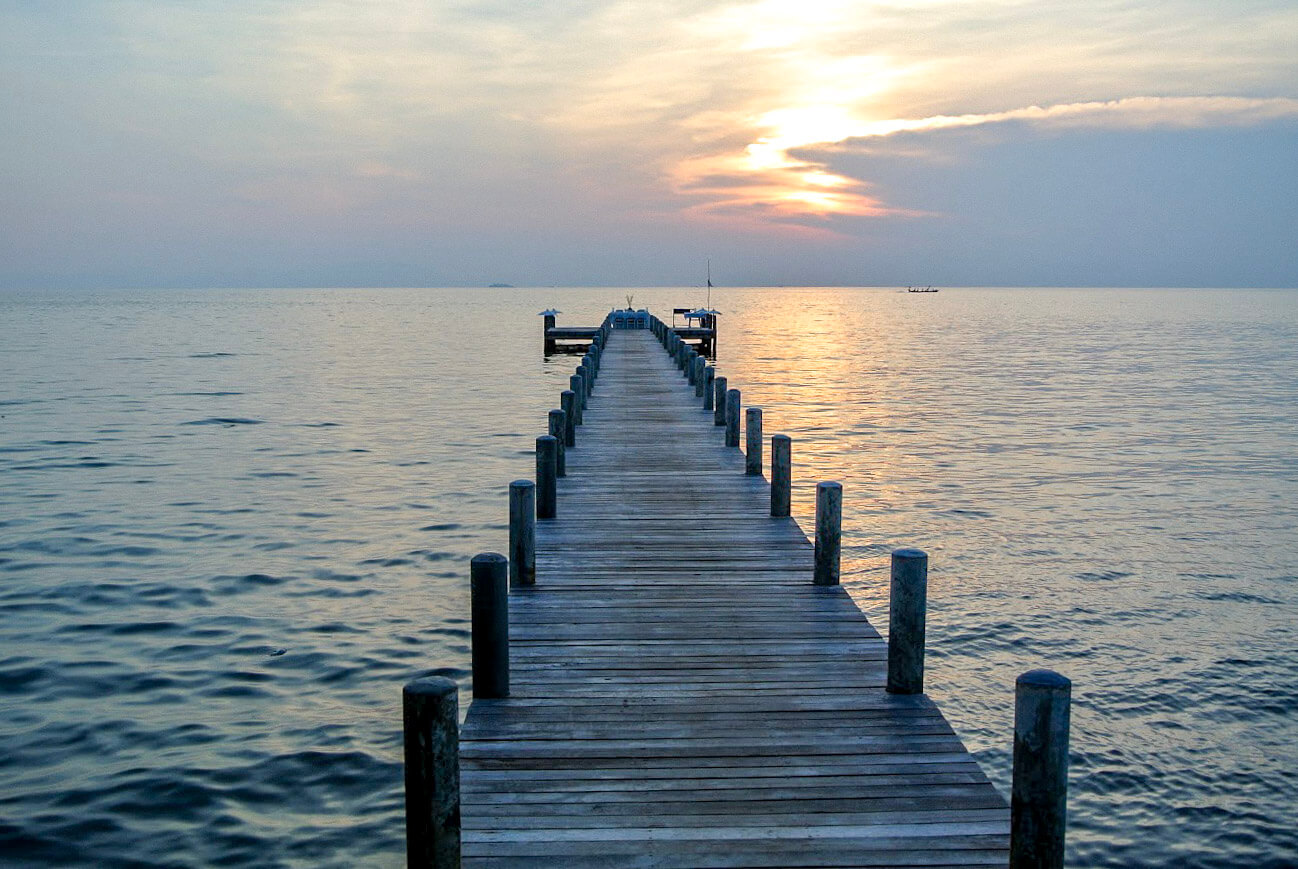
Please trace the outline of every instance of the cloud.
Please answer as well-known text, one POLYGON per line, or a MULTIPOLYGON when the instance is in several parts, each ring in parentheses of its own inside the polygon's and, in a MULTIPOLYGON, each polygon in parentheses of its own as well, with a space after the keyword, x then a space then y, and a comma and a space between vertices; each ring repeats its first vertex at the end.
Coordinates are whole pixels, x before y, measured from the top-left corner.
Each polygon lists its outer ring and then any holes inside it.
POLYGON ((1138 97, 1043 106, 1029 106, 997 112, 878 120, 856 119, 843 107, 819 106, 770 112, 760 120, 766 131, 741 151, 687 160, 676 166, 674 184, 680 194, 704 199, 685 213, 701 216, 737 216, 781 220, 809 215, 877 217, 920 216, 922 212, 888 204, 869 193, 867 182, 831 172, 825 163, 810 156, 808 151, 836 145, 850 150, 872 140, 904 133, 922 133, 1016 122, 1051 128, 1185 128, 1251 125, 1298 117, 1298 98, 1218 97, 1138 97))
POLYGON ((886 136, 904 132, 919 132, 1018 121, 1056 127, 1079 126, 1106 128, 1240 126, 1298 117, 1298 99, 1282 97, 1256 98, 1222 96, 1210 97, 1167 97, 1139 96, 1111 100, 1028 107, 981 114, 943 115, 914 119, 893 119, 860 123, 853 132, 836 141, 886 136))
POLYGON ((812 151, 879 146, 898 133, 923 156, 925 134, 955 127, 1011 128, 1012 122, 1061 132, 1126 125, 1173 129, 1254 124, 1291 116, 1298 93, 1298 7, 1289 0, 1243 0, 1230 4, 1049 0, 661 0, 541 0, 526 5, 495 0, 239 0, 161 4, 147 0, 89 0, 76 4, 0 4, 0 154, 8 218, 0 215, 0 251, 29 271, 80 256, 84 272, 125 245, 100 241, 104 226, 139 224, 142 235, 172 233, 170 247, 226 242, 208 258, 227 256, 248 234, 336 248, 338 238, 403 239, 413 260, 426 255, 428 237, 472 239, 498 251, 522 233, 563 229, 575 236, 636 238, 683 218, 711 232, 771 238, 791 225, 806 233, 836 215, 903 222, 925 213, 868 174, 832 169, 812 151), (35 231, 23 216, 34 214, 60 232, 35 231))

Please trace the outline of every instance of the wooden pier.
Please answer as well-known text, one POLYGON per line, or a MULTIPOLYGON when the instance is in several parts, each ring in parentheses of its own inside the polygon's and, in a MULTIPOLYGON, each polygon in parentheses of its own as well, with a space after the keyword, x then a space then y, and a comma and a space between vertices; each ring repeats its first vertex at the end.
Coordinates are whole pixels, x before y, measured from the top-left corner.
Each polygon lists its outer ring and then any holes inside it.
POLYGON ((648 867, 794 867, 1007 865, 1010 840, 1010 811, 927 695, 887 693, 888 647, 840 585, 813 585, 813 547, 794 519, 771 516, 771 487, 763 476, 745 473, 745 453, 725 445, 722 428, 650 330, 608 332, 594 388, 557 484, 557 517, 535 522, 535 584, 511 588, 508 603, 508 697, 473 700, 459 736, 460 845, 465 866, 648 867))

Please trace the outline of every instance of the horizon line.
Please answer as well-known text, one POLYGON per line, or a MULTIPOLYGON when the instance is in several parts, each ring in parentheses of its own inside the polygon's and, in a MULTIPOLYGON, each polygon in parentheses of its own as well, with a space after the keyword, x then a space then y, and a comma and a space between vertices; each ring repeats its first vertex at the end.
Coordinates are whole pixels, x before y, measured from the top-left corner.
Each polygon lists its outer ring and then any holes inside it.
MULTIPOLYGON (((213 291, 236 290, 262 291, 298 290, 524 290, 580 289, 644 290, 665 289, 706 289, 700 284, 539 284, 497 285, 472 283, 418 285, 410 284, 345 284, 327 285, 305 284, 255 285, 177 285, 163 284, 129 285, 123 284, 63 286, 49 285, 18 285, 0 286, 0 292, 185 291, 213 291)), ((1103 289, 1126 290, 1296 290, 1298 285, 1283 286, 1252 284, 1234 286, 1161 284, 1138 285, 1124 284, 933 284, 837 284, 833 283, 773 284, 714 284, 711 289, 899 289, 911 286, 934 286, 940 289, 1103 289)))

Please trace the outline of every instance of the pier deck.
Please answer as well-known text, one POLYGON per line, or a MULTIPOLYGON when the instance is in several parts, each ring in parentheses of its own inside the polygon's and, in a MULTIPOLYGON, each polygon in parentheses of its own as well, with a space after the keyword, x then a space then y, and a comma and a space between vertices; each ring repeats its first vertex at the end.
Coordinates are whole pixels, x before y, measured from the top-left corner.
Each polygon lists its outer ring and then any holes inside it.
POLYGON ((745 476, 742 452, 723 446, 722 432, 649 331, 614 332, 603 355, 599 379, 559 486, 559 518, 537 522, 537 584, 510 592, 511 697, 472 702, 461 735, 462 842, 466 866, 659 867, 942 866, 1007 865, 1009 810, 929 698, 886 694, 886 645, 841 587, 811 584, 812 547, 794 520, 769 517, 769 486, 761 477, 745 476))

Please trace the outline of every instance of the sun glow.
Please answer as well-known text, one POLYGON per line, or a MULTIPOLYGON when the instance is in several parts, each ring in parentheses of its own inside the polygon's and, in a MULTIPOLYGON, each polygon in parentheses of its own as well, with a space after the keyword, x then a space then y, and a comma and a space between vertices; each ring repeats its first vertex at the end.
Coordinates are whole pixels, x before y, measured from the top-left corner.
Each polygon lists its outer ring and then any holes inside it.
POLYGON ((1212 123, 1241 125, 1280 118, 1298 117, 1298 98, 1193 97, 1132 97, 1123 99, 1039 106, 1035 105, 991 113, 874 119, 857 116, 848 105, 818 104, 767 111, 756 118, 752 127, 760 133, 740 151, 687 160, 678 165, 674 174, 677 191, 709 200, 691 209, 694 214, 731 216, 748 214, 777 219, 826 217, 833 215, 879 216, 917 213, 891 207, 867 193, 866 182, 830 172, 826 166, 795 155, 799 149, 837 145, 847 141, 1014 122, 1059 127, 1082 125, 1107 128, 1190 127, 1212 123))
POLYGON ((730 216, 747 213, 787 219, 837 215, 877 216, 889 212, 878 200, 868 195, 863 182, 828 171, 820 164, 794 156, 793 151, 804 147, 835 143, 861 134, 869 129, 869 123, 855 116, 848 105, 819 104, 770 110, 759 116, 752 125, 760 134, 740 152, 687 160, 676 168, 675 178, 677 190, 709 200, 693 209, 696 214, 730 216))
POLYGON ((853 181, 843 176, 833 174, 818 170, 801 173, 800 180, 805 184, 821 187, 836 187, 850 185, 853 181))

